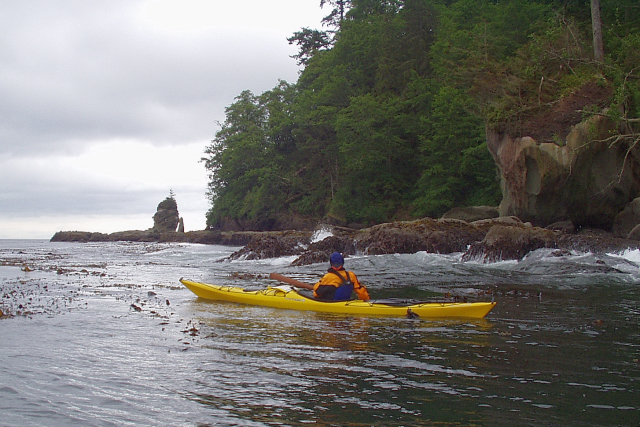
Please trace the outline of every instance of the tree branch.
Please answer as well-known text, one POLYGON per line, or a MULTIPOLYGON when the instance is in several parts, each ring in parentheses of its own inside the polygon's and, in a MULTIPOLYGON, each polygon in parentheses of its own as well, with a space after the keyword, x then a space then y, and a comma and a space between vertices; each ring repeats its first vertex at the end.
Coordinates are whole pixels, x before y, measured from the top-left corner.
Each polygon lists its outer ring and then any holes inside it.
MULTIPOLYGON (((595 116, 607 117, 612 119, 614 120, 616 119, 609 114, 603 113, 599 113, 591 111, 579 109, 575 111, 584 114, 589 114, 595 116)), ((620 120, 626 123, 640 123, 640 118, 628 118, 623 116, 618 118, 620 120)))

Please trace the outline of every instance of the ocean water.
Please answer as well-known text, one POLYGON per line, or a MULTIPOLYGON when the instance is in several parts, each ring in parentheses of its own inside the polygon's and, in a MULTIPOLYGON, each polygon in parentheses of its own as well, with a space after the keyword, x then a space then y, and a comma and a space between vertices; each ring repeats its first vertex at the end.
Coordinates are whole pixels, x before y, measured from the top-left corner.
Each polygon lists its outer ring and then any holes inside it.
POLYGON ((535 251, 523 260, 489 264, 460 261, 461 255, 416 254, 348 257, 346 261, 375 298, 425 298, 446 293, 465 296, 471 300, 496 300, 498 306, 483 320, 448 319, 444 320, 354 317, 272 309, 198 299, 177 281, 182 277, 215 284, 230 284, 256 290, 273 282, 266 277, 273 271, 312 283, 325 272, 325 264, 291 268, 293 257, 255 261, 225 261, 238 248, 183 244, 131 243, 55 243, 33 240, 0 240, 0 338, 0 426, 409 426, 452 425, 495 426, 638 426, 640 417, 640 252, 603 255, 577 253, 561 256, 550 250, 535 251))

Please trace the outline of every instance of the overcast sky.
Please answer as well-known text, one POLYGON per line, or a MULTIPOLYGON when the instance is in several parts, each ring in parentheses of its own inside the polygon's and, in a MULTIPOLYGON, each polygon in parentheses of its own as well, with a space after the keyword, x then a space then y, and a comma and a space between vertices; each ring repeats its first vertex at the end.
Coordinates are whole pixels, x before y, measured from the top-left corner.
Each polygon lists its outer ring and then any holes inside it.
POLYGON ((101 1, 67 0, 2 0, 0 7, 0 238, 49 238, 57 231, 77 230, 107 232, 151 228, 156 207, 173 189, 187 231, 204 229, 208 202, 205 195, 208 177, 200 158, 224 119, 224 109, 246 88, 258 94, 275 87, 279 79, 296 82, 299 70, 293 58, 297 48, 285 40, 301 27, 321 28, 320 19, 329 11, 320 9, 318 0, 105 0, 101 1))

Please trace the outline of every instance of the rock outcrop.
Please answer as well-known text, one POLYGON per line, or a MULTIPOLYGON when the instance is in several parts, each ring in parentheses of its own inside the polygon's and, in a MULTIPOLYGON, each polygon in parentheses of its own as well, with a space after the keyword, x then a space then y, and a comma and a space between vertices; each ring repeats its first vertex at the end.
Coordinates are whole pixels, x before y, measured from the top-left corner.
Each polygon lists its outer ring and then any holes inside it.
POLYGON ((600 109, 608 103, 612 94, 610 87, 595 81, 586 84, 574 93, 561 99, 550 109, 523 120, 520 128, 487 129, 487 144, 500 172, 503 197, 499 210, 501 216, 513 215, 539 226, 544 226, 561 221, 571 221, 577 229, 588 227, 612 230, 615 218, 630 202, 640 194, 640 148, 630 145, 629 141, 611 138, 618 130, 614 122, 602 115, 596 115, 585 121, 581 117, 581 110, 596 106, 600 109))
POLYGON ((527 254, 532 251, 543 248, 557 248, 557 234, 550 230, 520 224, 522 225, 493 225, 482 240, 472 244, 468 250, 463 254, 463 261, 476 260, 481 260, 485 262, 493 262, 505 260, 521 259, 527 254))
POLYGON ((640 222, 640 198, 636 198, 619 213, 616 217, 613 224, 613 231, 614 236, 622 238, 630 238, 630 233, 640 222))
POLYGON ((249 260, 281 257, 286 256, 296 255, 300 253, 301 240, 296 236, 255 235, 249 243, 240 250, 233 253, 229 258, 233 260, 240 259, 249 260))
POLYGON ((611 231, 616 216, 640 193, 640 152, 635 148, 630 150, 623 142, 613 146, 604 141, 613 129, 612 122, 600 116, 595 116, 589 121, 575 125, 566 139, 566 145, 562 146, 552 143, 541 143, 528 136, 514 138, 504 133, 488 131, 488 146, 500 170, 503 199, 499 208, 501 216, 514 215, 538 225, 544 226, 558 221, 569 220, 577 227, 593 227, 611 231))
POLYGON ((499 211, 496 207, 486 206, 473 206, 471 207, 457 207, 450 210, 441 217, 444 219, 457 219, 469 222, 480 220, 495 218, 499 217, 499 211))
POLYGON ((352 255, 356 253, 356 244, 351 235, 338 235, 328 237, 318 242, 315 242, 309 245, 307 249, 302 252, 297 259, 293 261, 292 265, 296 266, 327 262, 330 256, 334 252, 339 252, 345 255, 352 255))
POLYGON ((363 230, 357 235, 356 240, 358 249, 369 254, 406 253, 414 253, 420 251, 425 251, 435 253, 444 253, 463 252, 471 242, 482 239, 484 232, 466 221, 458 220, 437 220, 428 218, 414 221, 403 221, 381 224, 363 230))
POLYGON ((158 232, 151 229, 146 231, 136 230, 117 232, 107 234, 105 233, 80 231, 64 231, 56 232, 50 241, 55 242, 77 242, 81 243, 94 242, 116 242, 120 241, 133 242, 187 243, 210 244, 229 246, 243 246, 248 244, 254 239, 267 235, 272 235, 278 237, 292 235, 296 236, 296 240, 301 242, 308 241, 312 232, 225 232, 204 230, 198 231, 191 231, 183 233, 175 232, 158 232))
POLYGON ((154 223, 153 230, 159 232, 175 232, 178 226, 180 219, 176 201, 173 197, 168 197, 157 205, 157 211, 153 217, 154 223))
POLYGON ((370 254, 413 253, 421 251, 446 254, 463 252, 462 261, 493 262, 507 260, 520 260, 532 251, 543 248, 557 249, 558 257, 572 252, 615 253, 631 248, 640 248, 640 243, 613 237, 609 232, 587 229, 580 233, 573 234, 537 227, 524 223, 515 217, 502 217, 469 223, 461 220, 438 220, 426 218, 418 221, 403 221, 376 225, 367 229, 346 231, 336 227, 334 235, 306 246, 299 236, 270 235, 268 239, 257 234, 248 245, 232 255, 230 259, 256 259, 300 254, 292 265, 303 265, 326 262, 332 252, 341 252, 346 255, 352 255, 357 253, 370 254))

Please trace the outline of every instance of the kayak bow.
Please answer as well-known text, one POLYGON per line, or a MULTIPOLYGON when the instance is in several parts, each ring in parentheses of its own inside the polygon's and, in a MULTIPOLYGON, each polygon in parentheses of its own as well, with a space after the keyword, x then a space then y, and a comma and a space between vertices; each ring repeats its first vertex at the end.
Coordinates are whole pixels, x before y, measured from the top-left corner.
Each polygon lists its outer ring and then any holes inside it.
POLYGON ((316 300, 303 295, 290 286, 277 286, 255 291, 247 291, 239 287, 206 284, 183 279, 179 279, 181 283, 199 297, 207 299, 278 308, 355 315, 403 317, 446 318, 454 317, 481 318, 485 317, 497 303, 493 302, 426 302, 403 305, 392 305, 370 301, 366 302, 359 300, 328 302, 316 300))

